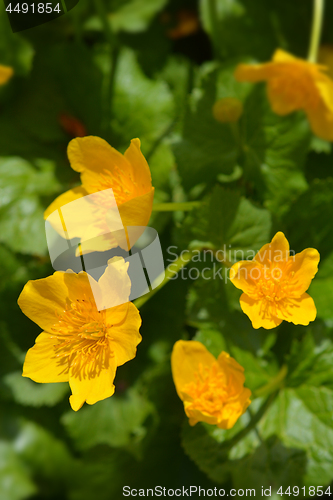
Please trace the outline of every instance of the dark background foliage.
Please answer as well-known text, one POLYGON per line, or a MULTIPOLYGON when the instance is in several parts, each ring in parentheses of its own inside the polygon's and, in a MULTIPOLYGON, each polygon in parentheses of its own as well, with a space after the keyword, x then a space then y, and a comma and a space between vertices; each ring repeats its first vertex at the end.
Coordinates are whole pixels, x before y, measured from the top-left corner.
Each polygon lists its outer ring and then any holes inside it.
MULTIPOLYGON (((82 0, 69 14, 37 27, 13 35, 2 4, 0 15, 0 63, 14 67, 15 77, 0 89, 0 424, 0 500, 53 499, 82 500, 120 498, 125 485, 138 489, 160 485, 171 488, 193 485, 209 488, 256 488, 259 496, 262 488, 294 487, 322 486, 325 490, 333 478, 333 249, 332 222, 333 212, 332 145, 313 136, 302 112, 281 118, 271 112, 263 87, 237 83, 232 74, 239 61, 268 61, 277 46, 305 59, 312 17, 312 1, 258 0, 82 0), (314 246, 321 254, 320 270, 309 291, 316 303, 319 317, 307 328, 284 323, 274 330, 253 330, 249 319, 240 311, 238 290, 221 279, 190 279, 190 269, 210 266, 212 278, 220 261, 194 262, 185 269, 184 279, 172 280, 141 307, 143 341, 135 359, 117 370, 115 396, 74 413, 70 408, 68 384, 38 384, 20 376, 25 354, 39 333, 39 327, 26 318, 18 308, 16 300, 26 281, 48 276, 53 272, 46 248, 43 211, 57 195, 80 182, 78 176, 69 166, 65 149, 73 136, 99 135, 123 152, 133 137, 140 137, 143 151, 150 164, 157 202, 205 201, 200 207, 188 212, 154 212, 150 224, 159 231, 166 263, 172 258, 167 248, 177 246, 176 254, 193 247, 231 248, 230 260, 235 260, 235 250, 256 250, 282 229, 296 252, 314 246), (248 425, 263 401, 258 397, 230 432, 200 424, 190 429, 172 381, 169 357, 175 340, 194 338, 203 342, 215 356, 224 348, 245 367, 246 385, 253 391, 266 385, 286 364, 288 371, 278 393, 255 427, 228 450, 222 444, 248 425), (244 104, 244 113, 236 127, 216 122, 211 112, 214 101, 224 97, 237 97, 244 104), (192 30, 186 31, 184 20, 192 19, 192 30)), ((322 41, 333 45, 333 3, 327 2, 322 41)))

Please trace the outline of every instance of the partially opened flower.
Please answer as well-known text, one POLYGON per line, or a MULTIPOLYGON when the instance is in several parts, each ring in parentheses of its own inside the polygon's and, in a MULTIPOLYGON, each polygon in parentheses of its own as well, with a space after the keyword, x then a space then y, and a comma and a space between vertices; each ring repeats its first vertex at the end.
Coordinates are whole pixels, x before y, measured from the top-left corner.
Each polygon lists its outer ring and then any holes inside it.
POLYGON ((84 272, 77 274, 70 271, 64 272, 56 272, 47 278, 31 281, 26 284, 18 300, 18 304, 24 313, 44 330, 36 339, 36 343, 27 353, 23 368, 23 376, 41 383, 69 381, 72 392, 69 402, 75 411, 81 408, 85 401, 90 405, 111 396, 115 389, 113 382, 117 368, 136 356, 136 347, 141 340, 139 331, 141 320, 138 310, 131 302, 120 303, 130 294, 131 283, 127 271, 128 266, 121 257, 115 261, 111 259, 107 268, 98 283, 84 272), (106 300, 110 301, 110 295, 114 294, 113 303, 120 305, 99 311, 96 306, 95 299, 99 293, 101 301, 106 300))
POLYGON ((0 66, 0 85, 2 85, 6 83, 12 77, 14 72, 12 67, 1 65, 0 66))
POLYGON ((325 72, 325 67, 293 56, 285 51, 279 49, 274 52, 272 61, 267 63, 254 65, 242 64, 236 68, 235 76, 238 81, 256 82, 263 81, 267 82, 268 99, 274 112, 279 115, 286 115, 297 110, 304 110, 307 116, 313 131, 316 135, 326 140, 333 141, 333 82, 325 72))
POLYGON ((44 215, 45 220, 54 212, 71 202, 95 193, 86 204, 81 203, 78 210, 70 210, 66 217, 65 224, 71 227, 71 237, 77 237, 86 242, 82 247, 82 253, 93 251, 104 251, 118 246, 119 242, 112 233, 112 228, 108 220, 108 215, 116 208, 119 213, 124 227, 133 226, 143 227, 148 224, 152 209, 154 190, 152 186, 150 169, 140 149, 140 139, 133 139, 130 146, 123 155, 113 148, 104 140, 98 137, 88 136, 74 139, 68 145, 68 155, 71 166, 75 171, 80 172, 82 185, 66 192, 59 196, 47 209, 44 215), (114 197, 100 192, 112 188, 114 197), (95 205, 96 211, 95 217, 91 205, 95 205))
POLYGON ((189 418, 189 422, 192 426, 201 421, 226 429, 233 427, 237 420, 246 410, 250 403, 251 390, 244 388, 244 370, 227 352, 221 352, 217 359, 208 351, 202 343, 195 341, 186 341, 180 340, 175 343, 171 357, 172 375, 178 395, 183 402, 185 413, 189 418))
POLYGON ((233 284, 244 292, 240 298, 240 304, 243 311, 250 319, 255 329, 262 327, 268 329, 276 327, 284 320, 299 325, 307 325, 315 319, 317 311, 313 300, 306 292, 317 271, 320 258, 318 251, 312 248, 308 248, 295 255, 290 255, 289 244, 283 232, 278 232, 269 244, 264 245, 252 260, 239 261, 230 268, 230 278, 233 284))

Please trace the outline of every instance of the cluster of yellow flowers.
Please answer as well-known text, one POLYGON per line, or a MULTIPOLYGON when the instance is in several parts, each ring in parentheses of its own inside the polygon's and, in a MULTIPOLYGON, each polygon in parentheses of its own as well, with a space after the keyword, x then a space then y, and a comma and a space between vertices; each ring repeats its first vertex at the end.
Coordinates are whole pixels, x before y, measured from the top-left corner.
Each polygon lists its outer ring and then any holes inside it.
MULTIPOLYGON (((37 338, 35 345, 27 352, 22 375, 38 382, 69 382, 72 391, 70 405, 76 412, 86 402, 91 405, 114 394, 114 380, 117 368, 135 357, 137 345, 142 341, 139 331, 141 320, 138 309, 129 300, 131 284, 127 271, 129 264, 119 257, 112 260, 97 283, 85 272, 56 272, 47 278, 31 281, 26 284, 18 300, 19 306, 26 315, 44 330, 37 338), (105 310, 97 310, 92 288, 105 289, 120 281, 126 293, 127 302, 105 310)), ((317 270, 320 254, 314 249, 307 249, 296 255, 290 255, 289 244, 283 233, 279 232, 257 254, 252 261, 237 262, 230 270, 230 281, 243 292, 240 298, 241 308, 250 319, 254 328, 274 328, 284 320, 305 326, 317 316, 313 300, 306 292, 317 270)), ((123 156, 100 137, 83 137, 70 141, 68 155, 72 168, 81 175, 81 185, 59 196, 46 210, 45 218, 68 203, 88 195, 111 188, 124 226, 147 226, 151 214, 154 194, 149 166, 140 149, 140 140, 135 138, 123 156)), ((244 387, 244 369, 225 351, 216 358, 200 342, 179 340, 174 346, 171 358, 172 373, 177 392, 183 404, 191 426, 202 420, 224 429, 230 429, 250 404, 251 391, 244 387)), ((236 79, 252 81, 268 80, 268 97, 275 112, 285 114, 297 109, 304 109, 316 134, 333 141, 333 84, 318 65, 307 63, 279 50, 275 54, 272 63, 253 66, 240 65, 236 72, 236 79)), ((99 208, 100 219, 97 228, 87 220, 84 213, 72 214, 71 226, 76 228, 73 236, 93 242, 90 247, 85 246, 85 252, 110 250, 118 245, 106 230, 100 239, 100 224, 107 226, 107 213, 112 203, 106 197, 99 208)), ((224 122, 237 120, 243 110, 233 99, 215 106, 214 115, 217 120, 224 122)))

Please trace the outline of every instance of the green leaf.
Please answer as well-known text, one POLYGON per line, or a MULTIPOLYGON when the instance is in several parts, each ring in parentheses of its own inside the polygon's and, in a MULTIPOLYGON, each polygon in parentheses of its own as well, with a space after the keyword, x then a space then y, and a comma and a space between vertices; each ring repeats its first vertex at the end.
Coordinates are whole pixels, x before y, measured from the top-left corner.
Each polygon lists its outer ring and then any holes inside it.
POLYGON ((13 67, 15 74, 25 75, 31 70, 34 53, 34 50, 32 46, 24 37, 17 33, 14 34, 11 29, 7 15, 4 8, 3 2, 0 6, 0 58, 1 64, 7 65, 13 67))
POLYGON ((15 452, 11 444, 0 440, 0 496, 1 500, 22 500, 31 496, 38 490, 30 478, 25 466, 15 452))
POLYGON ((250 95, 246 102, 241 124, 242 132, 243 149, 245 154, 245 174, 249 182, 254 183, 259 196, 264 200, 267 207, 274 213, 278 215, 284 214, 296 198, 307 189, 308 185, 304 176, 303 168, 310 143, 311 136, 308 124, 303 114, 299 113, 294 113, 285 117, 280 117, 272 112, 266 96, 263 92, 263 87, 258 85, 250 95))
POLYGON ((317 387, 324 385, 329 388, 333 389, 333 368, 332 364, 333 350, 333 346, 332 341, 325 337, 316 343, 311 328, 308 328, 306 335, 299 340, 295 339, 292 344, 290 352, 288 356, 288 370, 287 385, 290 387, 297 387, 304 383, 317 387))
POLYGON ((174 143, 174 151, 179 172, 185 189, 188 190, 197 184, 210 182, 216 179, 218 174, 231 174, 236 164, 237 154, 237 149, 231 127, 227 124, 220 123, 215 120, 212 113, 213 106, 218 97, 218 85, 219 73, 217 68, 213 66, 213 70, 202 71, 200 87, 194 89, 184 120, 182 139, 174 143))
POLYGON ((6 375, 3 380, 5 384, 9 387, 16 402, 25 406, 30 406, 39 407, 44 405, 47 406, 53 406, 63 400, 64 396, 69 392, 68 383, 52 383, 38 384, 29 379, 22 376, 21 372, 14 372, 6 375))
POLYGON ((163 9, 167 2, 167 0, 127 0, 119 4, 119 7, 114 10, 113 9, 109 15, 109 21, 114 32, 123 31, 133 33, 137 33, 146 30, 152 20, 157 13, 163 9))
POLYGON ((193 338, 193 340, 200 342, 217 358, 222 351, 226 351, 226 344, 224 339, 222 335, 218 330, 214 330, 208 327, 203 327, 199 330, 198 330, 193 338))
POLYGON ((75 469, 76 464, 67 447, 66 443, 56 437, 49 431, 43 427, 31 421, 22 421, 20 430, 13 442, 13 446, 17 454, 26 467, 37 480, 37 482, 43 484, 45 496, 52 495, 56 495, 61 499, 63 491, 70 482, 70 479, 75 469))
MULTIPOLYGON (((289 212, 284 215, 283 222, 286 229, 286 234, 292 235, 292 247, 298 252, 303 250, 308 247, 317 249, 321 255, 321 259, 325 259, 332 251, 333 245, 333 235, 331 225, 331 221, 333 218, 333 178, 328 178, 324 180, 314 180, 308 190, 299 196, 297 200, 291 205, 289 212)), ((327 263, 326 268, 326 272, 331 266, 327 263)))
POLYGON ((200 11, 203 27, 213 40, 219 55, 223 58, 239 57, 243 59, 247 56, 256 57, 264 62, 270 59, 275 49, 279 47, 295 54, 301 54, 307 42, 305 34, 311 14, 309 5, 305 3, 297 5, 292 2, 286 4, 275 0, 268 4, 265 0, 258 0, 250 2, 242 0, 199 0, 200 11), (299 28, 295 31, 295 22, 299 28))
POLYGON ((281 391, 275 402, 265 415, 259 426, 259 431, 264 439, 274 435, 279 437, 285 447, 301 450, 305 453, 307 459, 303 477, 298 477, 298 485, 312 486, 327 485, 333 478, 333 423, 332 419, 333 403, 333 391, 325 387, 314 387, 305 384, 297 388, 287 388, 281 391))
POLYGON ((0 158, 0 189, 1 195, 0 218, 0 242, 4 243, 14 251, 26 254, 44 255, 46 251, 46 245, 45 228, 43 214, 44 210, 39 199, 39 194, 50 194, 58 191, 60 187, 53 174, 53 165, 49 162, 38 162, 39 168, 37 169, 21 158, 0 158))
POLYGON ((131 452, 135 454, 140 454, 140 448, 144 439, 147 435, 149 430, 148 421, 151 426, 155 419, 154 406, 134 389, 128 391, 125 397, 114 396, 98 403, 91 407, 85 406, 79 413, 69 412, 63 416, 62 421, 67 431, 79 449, 83 450, 88 449, 99 444, 107 444, 112 447, 126 448, 131 452))
POLYGON ((171 123, 174 117, 174 108, 172 95, 167 85, 159 79, 151 80, 144 75, 138 64, 134 52, 124 48, 119 57, 116 76, 112 126, 113 131, 121 137, 122 144, 128 147, 130 140, 136 137, 141 138, 143 150, 146 153, 167 130, 171 123))
POLYGON ((256 207, 248 200, 242 197, 236 192, 219 187, 215 187, 211 196, 205 200, 201 207, 191 212, 186 219, 181 230, 181 238, 212 243, 218 252, 217 257, 221 262, 225 258, 227 263, 239 260, 251 259, 260 248, 270 240, 271 216, 268 210, 256 207))

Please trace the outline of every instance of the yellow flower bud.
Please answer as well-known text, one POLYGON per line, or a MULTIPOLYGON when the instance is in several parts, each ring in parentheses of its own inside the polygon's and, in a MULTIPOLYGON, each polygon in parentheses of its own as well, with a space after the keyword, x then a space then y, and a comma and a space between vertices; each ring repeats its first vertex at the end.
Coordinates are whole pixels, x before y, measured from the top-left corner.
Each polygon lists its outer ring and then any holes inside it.
POLYGON ((213 115, 216 120, 221 123, 225 123, 236 122, 238 121, 243 112, 243 106, 241 101, 236 98, 230 97, 225 98, 217 100, 213 107, 213 115))

